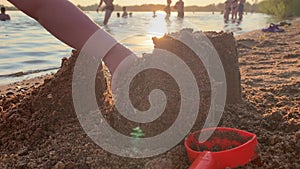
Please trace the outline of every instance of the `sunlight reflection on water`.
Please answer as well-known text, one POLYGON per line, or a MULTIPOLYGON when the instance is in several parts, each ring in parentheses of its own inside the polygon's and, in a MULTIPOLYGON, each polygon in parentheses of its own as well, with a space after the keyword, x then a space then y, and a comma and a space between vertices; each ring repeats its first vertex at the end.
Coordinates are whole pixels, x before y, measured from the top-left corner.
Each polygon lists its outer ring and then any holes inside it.
MULTIPOLYGON (((59 67, 61 63, 61 58, 65 57, 69 57, 71 48, 56 39, 43 28, 37 22, 18 11, 7 11, 11 16, 13 20, 6 22, 0 22, 0 36, 1 40, 0 51, 0 76, 18 72, 25 72, 37 70, 45 70, 51 68, 59 67)), ((117 18, 115 11, 109 22, 109 26, 100 26, 123 44, 138 54, 147 53, 151 52, 153 48, 152 37, 160 37, 167 33, 179 31, 181 28, 190 27, 199 30, 208 31, 206 30, 219 31, 224 29, 223 17, 219 14, 212 15, 211 13, 200 12, 194 13, 190 12, 186 14, 184 20, 176 18, 176 13, 172 13, 170 18, 165 18, 164 12, 156 12, 157 16, 152 18, 153 12, 134 12, 132 17, 126 18, 117 18)), ((229 28, 241 28, 234 34, 239 34, 253 30, 262 28, 272 21, 272 17, 261 14, 248 14, 240 25, 230 25, 229 28)), ((0 84, 2 84, 33 77, 43 73, 37 74, 30 74, 25 77, 14 78, 10 77, 0 78, 0 84)), ((97 13, 92 11, 85 13, 93 20, 100 25, 102 24, 103 17, 103 13, 97 13)), ((55 70, 51 70, 50 72, 55 72, 55 70)), ((48 71, 44 73, 49 73, 48 71)))

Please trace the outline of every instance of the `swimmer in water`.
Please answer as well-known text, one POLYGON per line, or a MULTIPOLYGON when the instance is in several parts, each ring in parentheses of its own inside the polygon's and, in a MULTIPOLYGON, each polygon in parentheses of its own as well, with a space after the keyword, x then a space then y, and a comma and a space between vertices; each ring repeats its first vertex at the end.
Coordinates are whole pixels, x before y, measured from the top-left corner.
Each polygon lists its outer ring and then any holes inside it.
POLYGON ((5 13, 6 11, 5 7, 1 7, 1 11, 0 18, 1 21, 6 21, 11 19, 9 15, 5 13))
POLYGON ((122 8, 123 12, 122 17, 125 18, 129 17, 128 16, 127 8, 125 7, 122 8))

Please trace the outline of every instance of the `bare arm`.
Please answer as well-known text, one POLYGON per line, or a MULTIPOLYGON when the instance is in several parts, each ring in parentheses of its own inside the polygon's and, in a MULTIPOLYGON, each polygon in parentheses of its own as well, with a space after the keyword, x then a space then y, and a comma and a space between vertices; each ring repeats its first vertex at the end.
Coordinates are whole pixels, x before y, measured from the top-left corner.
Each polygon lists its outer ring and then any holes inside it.
POLYGON ((46 29, 54 36, 70 46, 77 49, 81 49, 84 44, 93 33, 97 31, 99 27, 85 15, 75 6, 67 0, 8 0, 13 4, 22 11, 36 20, 46 29))
MULTIPOLYGON (((95 23, 89 18, 79 9, 74 5, 67 0, 7 0, 19 9, 36 20, 46 29, 53 35, 57 38, 63 42, 76 49, 81 49, 85 43, 94 33, 100 29, 102 31, 99 26, 95 23)), ((104 58, 104 61, 110 70, 113 75, 116 68, 128 55, 132 54, 132 52, 120 44, 119 43, 110 50, 104 58)), ((107 33, 103 30, 102 36, 99 37, 100 41, 99 46, 101 49, 101 43, 106 43, 107 37, 107 33)), ((114 39, 110 35, 109 38, 114 39)))

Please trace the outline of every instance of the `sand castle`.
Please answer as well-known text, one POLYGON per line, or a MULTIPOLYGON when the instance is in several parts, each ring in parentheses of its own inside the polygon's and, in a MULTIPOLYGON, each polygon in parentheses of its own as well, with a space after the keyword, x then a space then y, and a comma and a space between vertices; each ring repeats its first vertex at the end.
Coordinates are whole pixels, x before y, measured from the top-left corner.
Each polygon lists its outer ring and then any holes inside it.
MULTIPOLYGON (((32 95, 28 97, 16 107, 10 107, 5 111, 17 111, 11 116, 6 118, 12 126, 16 126, 16 130, 11 129, 10 137, 17 136, 16 140, 23 139, 28 140, 30 144, 35 144, 50 136, 63 125, 63 121, 67 121, 71 119, 76 120, 76 115, 74 111, 72 99, 72 73, 78 52, 74 51, 72 55, 69 59, 62 59, 62 68, 50 79, 46 79, 44 85, 33 91, 32 95), (19 111, 22 106, 22 112, 19 111)), ((141 124, 140 126, 148 137, 158 134, 168 128, 176 118, 179 106, 178 102, 180 96, 178 92, 178 87, 172 83, 172 79, 165 74, 157 70, 143 72, 144 74, 137 76, 133 85, 133 89, 130 95, 134 105, 143 110, 149 108, 149 102, 145 98, 151 90, 157 88, 165 89, 168 100, 168 103, 162 116, 153 122, 148 124, 141 124)), ((201 101, 199 109, 199 113, 194 130, 200 128, 205 120, 209 108, 210 100, 210 85, 207 73, 201 61, 193 62, 189 60, 197 60, 195 54, 188 47, 166 35, 165 37, 153 39, 156 48, 164 49, 176 54, 189 63, 188 64, 194 72, 201 93, 201 101)), ((235 47, 235 41, 232 34, 208 32, 207 35, 214 45, 219 54, 224 65, 227 81, 229 82, 228 89, 230 94, 227 98, 228 103, 239 102, 241 98, 240 87, 240 81, 236 50, 235 47)), ((128 135, 137 124, 127 120, 119 114, 113 105, 110 89, 110 77, 105 66, 99 68, 96 83, 96 90, 98 102, 104 116, 110 125, 122 133, 128 135)), ((18 147, 12 147, 12 149, 18 149, 18 147)))

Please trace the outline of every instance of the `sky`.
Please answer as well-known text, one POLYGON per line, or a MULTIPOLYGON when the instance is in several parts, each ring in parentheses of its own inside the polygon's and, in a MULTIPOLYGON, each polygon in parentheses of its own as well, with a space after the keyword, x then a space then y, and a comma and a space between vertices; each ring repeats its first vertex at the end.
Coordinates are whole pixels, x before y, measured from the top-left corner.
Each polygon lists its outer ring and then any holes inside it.
MULTIPOLYGON (((166 0, 114 0, 114 4, 118 4, 122 6, 129 5, 134 5, 139 4, 137 5, 146 4, 166 4, 166 0)), ((185 2, 185 6, 194 5, 203 6, 214 3, 218 3, 225 2, 225 0, 182 0, 185 2)), ((78 4, 83 6, 99 3, 100 0, 69 0, 72 2, 77 5, 79 5, 78 4)), ((0 5, 2 4, 6 6, 13 6, 6 0, 0 0, 0 5)), ((172 4, 174 5, 177 0, 172 0, 172 4)), ((252 2, 252 0, 247 0, 250 2, 252 2)))

